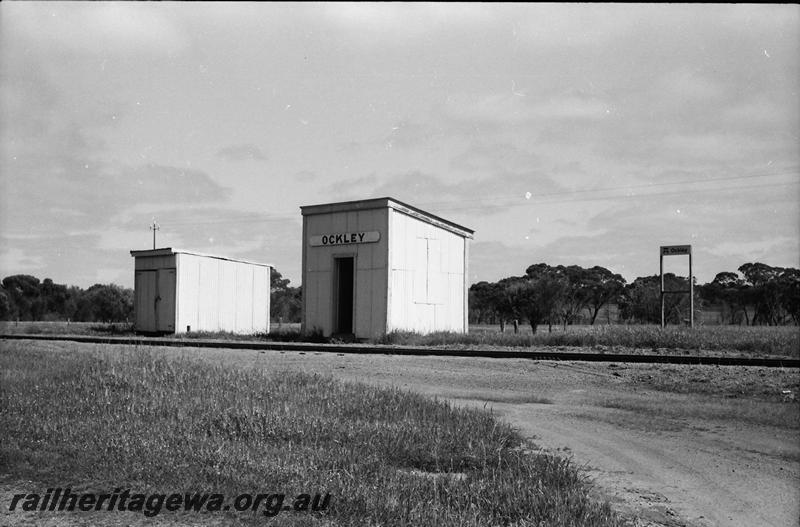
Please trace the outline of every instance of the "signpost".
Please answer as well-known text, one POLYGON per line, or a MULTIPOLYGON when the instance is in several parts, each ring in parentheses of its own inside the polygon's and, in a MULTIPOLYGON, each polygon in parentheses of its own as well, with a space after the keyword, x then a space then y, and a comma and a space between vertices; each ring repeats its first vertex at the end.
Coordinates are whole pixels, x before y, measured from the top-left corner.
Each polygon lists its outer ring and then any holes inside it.
POLYGON ((692 261, 692 254, 691 245, 678 245, 674 246, 660 246, 660 289, 661 311, 661 327, 665 328, 665 303, 664 299, 666 294, 684 294, 688 293, 690 296, 690 327, 694 328, 694 309, 693 286, 692 261), (676 255, 688 255, 689 259, 689 290, 683 290, 666 291, 664 279, 664 265, 663 267, 664 256, 673 256, 676 255))

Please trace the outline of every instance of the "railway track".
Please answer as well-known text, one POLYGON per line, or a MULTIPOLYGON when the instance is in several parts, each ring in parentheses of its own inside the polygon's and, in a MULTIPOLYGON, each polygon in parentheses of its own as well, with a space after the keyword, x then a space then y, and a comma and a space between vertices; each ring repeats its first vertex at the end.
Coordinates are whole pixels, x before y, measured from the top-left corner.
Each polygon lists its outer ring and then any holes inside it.
POLYGON ((349 354, 373 354, 417 356, 473 357, 504 359, 518 359, 564 361, 644 363, 689 364, 800 368, 800 359, 782 358, 750 358, 726 356, 677 355, 556 351, 544 349, 512 351, 485 349, 447 349, 431 347, 418 347, 354 344, 327 344, 212 340, 142 337, 109 337, 74 335, 43 335, 1 334, 0 339, 14 340, 66 341, 103 344, 242 349, 349 354))

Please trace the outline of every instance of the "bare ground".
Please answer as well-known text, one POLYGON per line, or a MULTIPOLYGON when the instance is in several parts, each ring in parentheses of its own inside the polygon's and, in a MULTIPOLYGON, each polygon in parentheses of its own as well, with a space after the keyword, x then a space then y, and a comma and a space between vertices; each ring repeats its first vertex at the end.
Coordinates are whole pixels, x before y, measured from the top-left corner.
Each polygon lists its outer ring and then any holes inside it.
MULTIPOLYGON (((598 498, 609 499, 618 510, 635 516, 634 526, 800 526, 800 437, 798 403, 791 400, 800 386, 799 370, 763 368, 562 363, 543 361, 455 358, 345 355, 270 351, 159 348, 164 354, 183 355, 273 371, 298 370, 330 374, 346 380, 401 387, 466 405, 488 408, 512 423, 543 450, 571 457, 597 485, 598 498)), ((20 482, 2 482, 4 521, 25 519, 8 515, 6 498, 12 489, 30 486, 20 482)), ((105 346, 112 354, 118 346, 105 346)), ((82 350, 101 346, 81 345, 82 350)))

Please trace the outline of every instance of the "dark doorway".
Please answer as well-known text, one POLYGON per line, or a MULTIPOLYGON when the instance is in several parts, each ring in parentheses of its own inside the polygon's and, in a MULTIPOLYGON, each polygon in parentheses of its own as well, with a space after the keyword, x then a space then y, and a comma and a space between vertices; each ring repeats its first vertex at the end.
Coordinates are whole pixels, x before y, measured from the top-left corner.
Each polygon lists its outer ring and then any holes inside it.
POLYGON ((334 272, 334 303, 335 307, 334 320, 334 333, 339 334, 353 334, 354 278, 354 257, 334 258, 335 265, 334 272))

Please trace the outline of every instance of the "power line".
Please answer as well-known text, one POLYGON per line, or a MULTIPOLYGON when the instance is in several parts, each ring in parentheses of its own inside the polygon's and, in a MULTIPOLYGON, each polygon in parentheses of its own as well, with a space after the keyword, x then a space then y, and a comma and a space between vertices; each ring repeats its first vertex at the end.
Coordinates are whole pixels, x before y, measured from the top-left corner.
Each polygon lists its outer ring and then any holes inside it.
MULTIPOLYGON (((780 177, 789 175, 796 176, 796 172, 778 172, 776 173, 757 174, 741 176, 734 176, 715 178, 708 178, 700 180, 690 180, 667 182, 650 183, 635 185, 629 185, 617 187, 611 187, 592 189, 582 189, 536 194, 535 197, 544 197, 566 195, 593 192, 601 192, 636 189, 675 185, 689 185, 713 182, 770 177, 780 177)), ((478 202, 495 201, 505 199, 516 199, 520 196, 516 194, 514 195, 497 196, 490 198, 480 198, 461 200, 459 202, 478 202)), ((430 202, 425 205, 432 205, 438 202, 430 202)), ((798 180, 790 183, 796 183, 800 181, 798 180)))
MULTIPOLYGON (((800 183, 800 181, 781 183, 741 186, 718 189, 696 189, 689 191, 682 190, 678 191, 660 192, 641 194, 623 194, 603 196, 581 197, 574 199, 546 200, 529 200, 501 205, 497 205, 497 207, 511 208, 532 205, 541 205, 571 203, 576 202, 601 201, 638 198, 639 199, 645 198, 669 196, 705 193, 710 192, 722 192, 780 187, 800 183)), ((461 207, 447 207, 437 209, 446 211, 451 210, 460 210, 471 208, 470 206, 465 206, 461 207)))
MULTIPOLYGON (((662 182, 595 189, 582 189, 545 193, 532 195, 532 199, 520 200, 519 194, 471 199, 463 199, 456 201, 415 203, 415 205, 426 207, 435 206, 437 211, 453 211, 477 208, 469 204, 477 202, 482 203, 514 200, 509 203, 495 205, 499 208, 508 208, 535 205, 560 204, 565 203, 637 198, 638 199, 679 195, 691 195, 710 192, 723 192, 780 187, 800 183, 800 179, 786 182, 704 189, 685 189, 663 192, 652 192, 641 194, 615 194, 599 196, 581 197, 552 200, 537 198, 545 198, 593 193, 624 191, 679 185, 699 185, 707 183, 753 179, 770 177, 795 176, 795 172, 778 172, 774 173, 758 174, 666 182, 662 182)), ((245 218, 227 216, 202 220, 179 220, 170 222, 170 226, 197 226, 219 224, 239 224, 277 222, 299 219, 297 213, 280 213, 264 214, 249 212, 245 218)))

